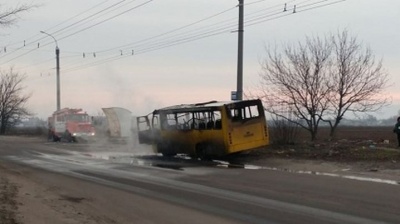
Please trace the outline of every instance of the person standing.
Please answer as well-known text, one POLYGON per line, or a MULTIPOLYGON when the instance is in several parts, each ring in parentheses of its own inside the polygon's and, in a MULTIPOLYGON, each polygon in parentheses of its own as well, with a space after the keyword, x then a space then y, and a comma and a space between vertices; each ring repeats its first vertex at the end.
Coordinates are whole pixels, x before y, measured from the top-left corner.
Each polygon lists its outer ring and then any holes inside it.
POLYGON ((393 132, 394 133, 398 134, 397 135, 398 145, 399 148, 400 146, 400 117, 398 117, 397 120, 397 122, 394 127, 393 132))

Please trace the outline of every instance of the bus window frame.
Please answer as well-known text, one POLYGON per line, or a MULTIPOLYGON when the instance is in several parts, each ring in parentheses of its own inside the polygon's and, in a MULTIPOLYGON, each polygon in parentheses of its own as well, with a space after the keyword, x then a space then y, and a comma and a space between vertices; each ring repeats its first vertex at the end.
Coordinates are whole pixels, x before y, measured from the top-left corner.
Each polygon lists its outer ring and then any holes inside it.
POLYGON ((218 130, 222 129, 222 123, 223 111, 222 107, 212 107, 208 108, 203 108, 199 110, 195 110, 191 109, 187 110, 178 110, 176 111, 172 110, 164 112, 160 111, 156 114, 159 115, 160 129, 164 131, 179 130, 187 131, 196 130, 218 130), (169 125, 171 124, 166 125, 165 123, 172 120, 174 120, 175 125, 169 125), (179 119, 185 116, 186 119, 179 119), (172 116, 174 119, 171 119, 172 116), (212 124, 208 122, 212 122, 212 124))
POLYGON ((226 112, 228 120, 232 122, 245 122, 251 120, 260 119, 258 118, 264 117, 264 110, 262 104, 261 104, 257 101, 252 101, 248 102, 239 102, 227 105, 226 106, 226 112), (251 109, 254 105, 255 106, 257 107, 258 115, 256 116, 252 116, 251 109), (250 115, 250 117, 246 117, 246 108, 248 108, 248 111, 250 115))

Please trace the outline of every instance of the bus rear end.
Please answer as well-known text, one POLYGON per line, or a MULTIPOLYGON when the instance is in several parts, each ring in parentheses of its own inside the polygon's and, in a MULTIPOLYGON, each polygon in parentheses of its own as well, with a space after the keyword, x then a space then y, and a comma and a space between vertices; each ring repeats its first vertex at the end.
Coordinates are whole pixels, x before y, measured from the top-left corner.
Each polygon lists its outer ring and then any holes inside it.
POLYGON ((269 139, 267 125, 263 107, 260 100, 249 100, 247 101, 241 101, 235 102, 226 106, 227 114, 227 131, 226 129, 227 137, 226 141, 227 143, 227 154, 235 153, 243 151, 265 147, 269 144, 269 139))

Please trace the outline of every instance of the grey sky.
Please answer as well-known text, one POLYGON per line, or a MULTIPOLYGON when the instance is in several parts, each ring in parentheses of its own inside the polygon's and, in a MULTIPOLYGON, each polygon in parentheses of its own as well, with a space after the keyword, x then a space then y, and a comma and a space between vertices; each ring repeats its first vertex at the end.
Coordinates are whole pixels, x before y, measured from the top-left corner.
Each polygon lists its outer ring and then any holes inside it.
MULTIPOLYGON (((29 106, 36 114, 44 118, 53 112, 56 106, 55 87, 55 42, 38 31, 43 30, 54 35, 61 50, 61 107, 83 108, 93 115, 100 112, 102 107, 118 106, 127 108, 135 114, 145 114, 158 107, 176 104, 213 100, 230 100, 230 91, 236 89, 237 33, 231 31, 236 31, 237 15, 236 0, 203 1, 199 0, 186 1, 182 0, 124 0, 89 0, 82 1, 40 0, 41 6, 21 16, 17 26, 2 30, 0 45, 8 51, 0 53, 0 69, 6 69, 10 66, 27 75, 26 85, 32 96, 29 106), (200 37, 216 30, 226 32, 205 38, 160 49, 163 44, 174 44, 191 38, 200 37), (90 16, 116 3, 115 11, 106 14, 99 13, 94 16, 90 16), (224 13, 196 24, 192 23, 220 13, 224 13), (106 19, 131 9, 131 11, 109 20, 106 19), (193 25, 173 32, 169 32, 189 24, 193 25), (122 46, 144 40, 148 40, 131 46, 122 46), (87 17, 91 17, 86 23, 78 22, 87 17), (86 12, 77 17, 73 17, 82 12, 86 12), (141 7, 133 8, 142 4, 146 4, 141 7), (111 61, 106 58, 117 59, 111 61)), ((391 75, 391 86, 387 91, 393 98, 393 105, 380 112, 380 117, 388 117, 396 113, 400 104, 399 76, 400 68, 398 57, 400 50, 400 1, 392 0, 348 0, 320 8, 310 9, 316 6, 338 2, 333 0, 320 1, 316 0, 301 1, 255 0, 246 0, 245 13, 248 24, 254 21, 254 25, 245 27, 244 82, 244 90, 249 89, 257 83, 260 69, 259 61, 265 56, 265 45, 280 45, 304 40, 305 35, 322 35, 346 28, 361 41, 372 48, 378 58, 383 57, 385 67, 391 75), (296 3, 298 14, 282 13, 285 2, 290 13, 296 3)), ((11 6, 17 2, 7 1, 4 6, 11 6)))

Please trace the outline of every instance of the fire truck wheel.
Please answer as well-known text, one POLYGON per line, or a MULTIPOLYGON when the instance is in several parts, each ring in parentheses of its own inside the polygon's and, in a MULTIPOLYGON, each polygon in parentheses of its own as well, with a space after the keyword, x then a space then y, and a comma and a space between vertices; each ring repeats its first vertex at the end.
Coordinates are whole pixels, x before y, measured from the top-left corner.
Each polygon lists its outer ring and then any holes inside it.
POLYGON ((66 140, 64 141, 71 142, 73 141, 73 137, 69 131, 67 130, 66 130, 63 136, 63 138, 66 140))
POLYGON ((51 141, 55 142, 59 142, 61 140, 60 137, 59 137, 54 134, 53 133, 50 139, 51 141))

